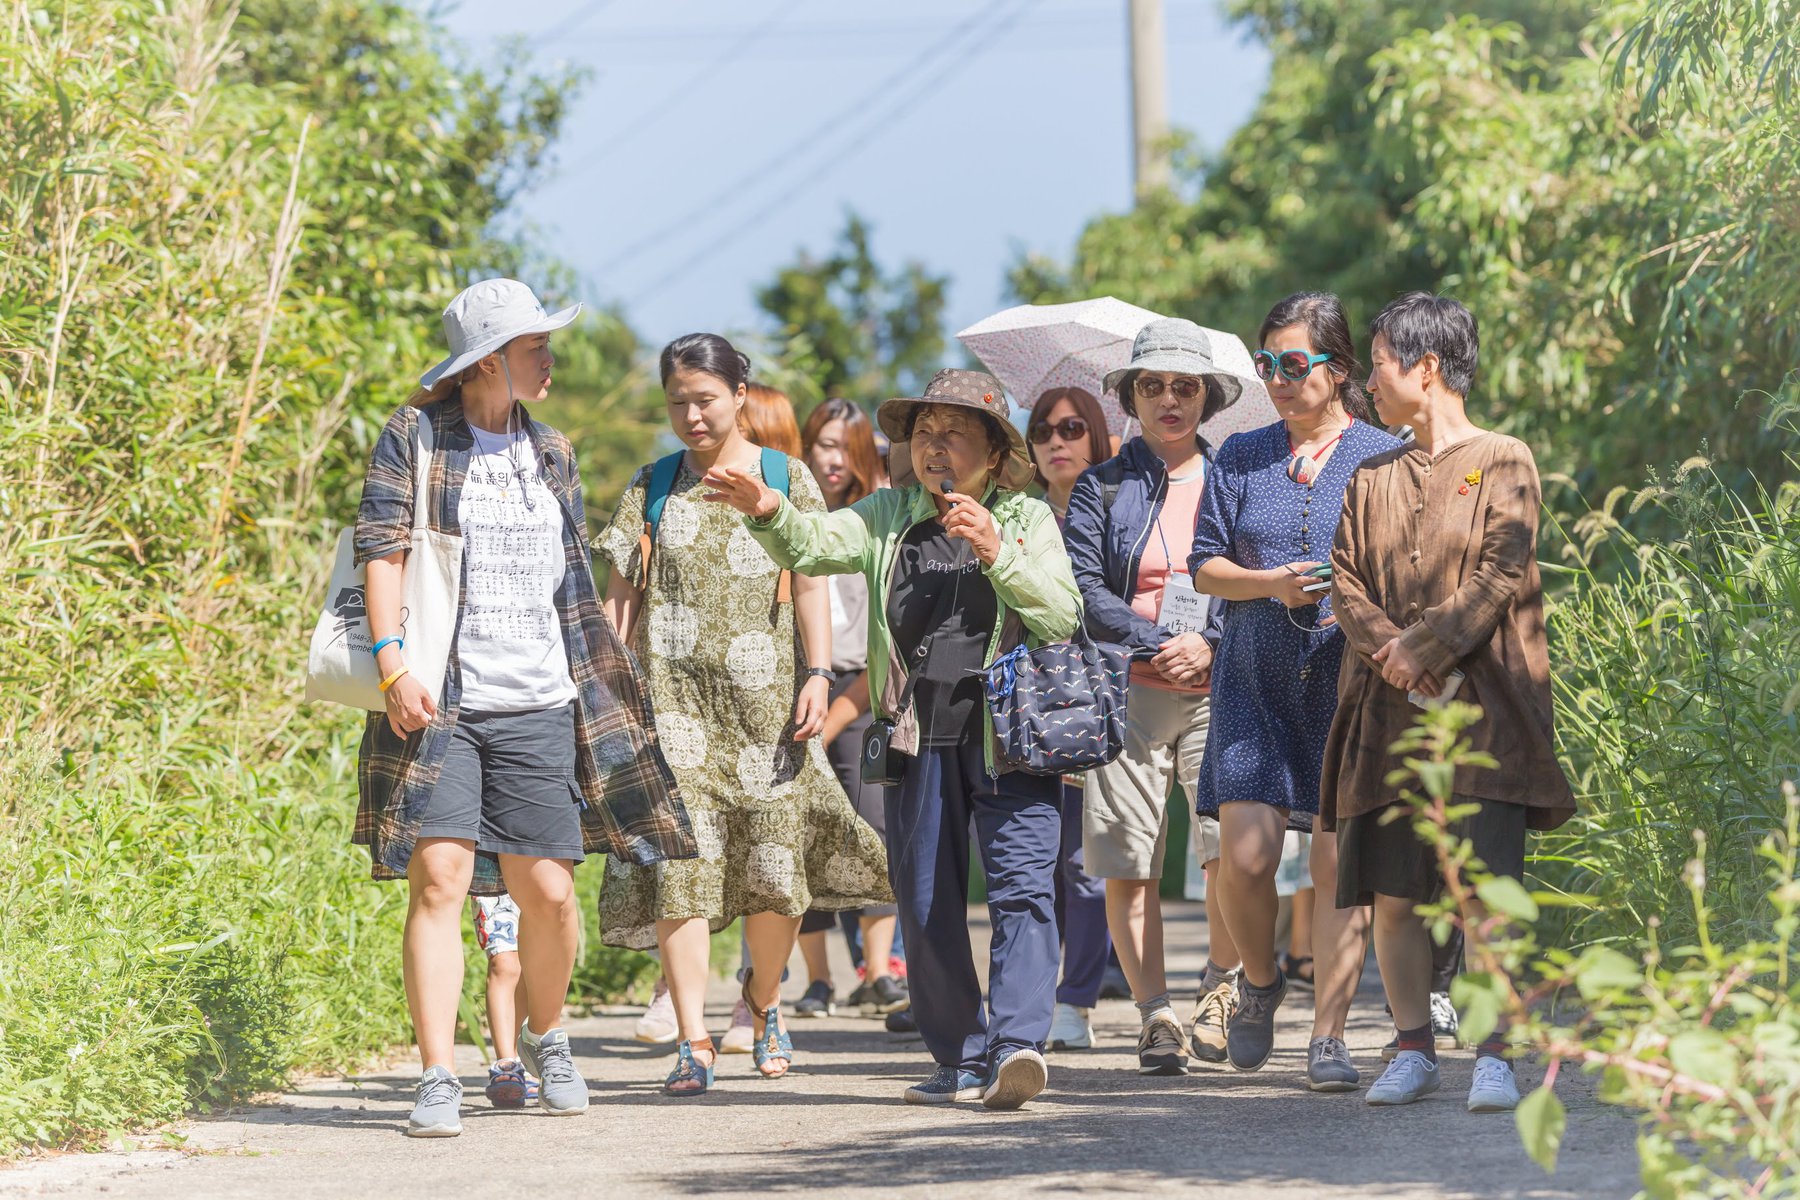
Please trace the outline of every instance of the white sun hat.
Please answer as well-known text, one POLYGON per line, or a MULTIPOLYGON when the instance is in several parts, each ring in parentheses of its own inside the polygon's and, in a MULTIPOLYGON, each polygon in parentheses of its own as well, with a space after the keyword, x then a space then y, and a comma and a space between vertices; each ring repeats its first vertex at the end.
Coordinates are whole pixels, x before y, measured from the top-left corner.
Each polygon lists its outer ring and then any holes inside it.
POLYGON ((479 281, 460 292, 445 309, 442 318, 450 355, 421 376, 420 385, 427 389, 485 357, 517 337, 552 332, 573 323, 583 306, 579 303, 549 315, 530 287, 514 279, 496 278, 479 281))

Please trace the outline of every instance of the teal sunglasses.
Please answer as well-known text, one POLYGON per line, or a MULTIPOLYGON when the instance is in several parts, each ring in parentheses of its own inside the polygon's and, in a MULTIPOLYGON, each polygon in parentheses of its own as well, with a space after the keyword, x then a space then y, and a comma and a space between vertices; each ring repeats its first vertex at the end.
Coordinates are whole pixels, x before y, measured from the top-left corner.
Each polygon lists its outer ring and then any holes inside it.
POLYGON ((1316 365, 1332 360, 1330 355, 1315 355, 1299 348, 1280 351, 1258 350, 1253 356, 1257 376, 1266 382, 1272 382, 1278 373, 1284 378, 1292 382, 1299 382, 1308 377, 1316 365))

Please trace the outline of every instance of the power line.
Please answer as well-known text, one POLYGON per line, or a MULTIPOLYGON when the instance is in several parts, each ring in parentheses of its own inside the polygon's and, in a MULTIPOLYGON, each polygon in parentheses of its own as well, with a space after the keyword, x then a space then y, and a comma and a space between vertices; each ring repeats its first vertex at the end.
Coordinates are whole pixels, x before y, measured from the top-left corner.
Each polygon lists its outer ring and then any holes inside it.
POLYGON ((640 134, 679 99, 690 92, 697 83, 732 63, 790 14, 804 0, 788 0, 773 11, 761 22, 745 31, 718 56, 710 61, 692 76, 683 80, 657 101, 643 110, 622 129, 587 153, 583 162, 573 170, 563 174, 559 182, 569 182, 587 173, 602 161, 609 152, 640 134))
POLYGON ((591 0, 587 4, 572 12, 554 25, 536 36, 540 40, 556 40, 572 32, 590 18, 611 5, 616 0, 591 0))
POLYGON ((1012 0, 989 0, 974 16, 967 18, 912 59, 809 131, 677 218, 655 230, 600 266, 602 276, 673 237, 690 232, 694 224, 736 197, 743 190, 769 178, 774 168, 788 159, 806 155, 839 124, 883 96, 940 55, 953 64, 956 60, 946 52, 1012 0))
MULTIPOLYGON (((633 297, 631 304, 640 303, 705 261, 721 248, 761 222, 842 163, 841 154, 834 151, 751 214, 706 243, 633 297)), ((964 69, 983 53, 1019 19, 1035 0, 1024 0, 1019 6, 1004 15, 986 34, 987 40, 974 48, 966 58, 947 56, 937 69, 921 79, 890 108, 878 110, 869 121, 856 127, 846 142, 846 148, 860 144, 880 127, 890 124, 937 87, 940 82, 956 71, 964 69)), ((984 8, 984 13, 1003 8, 1004 0, 984 8)))

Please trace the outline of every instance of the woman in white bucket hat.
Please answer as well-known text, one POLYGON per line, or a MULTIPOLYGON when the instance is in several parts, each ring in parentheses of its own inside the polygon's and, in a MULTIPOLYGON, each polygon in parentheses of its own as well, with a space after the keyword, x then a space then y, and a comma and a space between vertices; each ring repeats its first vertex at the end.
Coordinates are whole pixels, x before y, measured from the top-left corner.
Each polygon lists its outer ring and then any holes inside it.
POLYGON ((356 559, 367 568, 366 604, 387 707, 366 724, 359 762, 360 798, 354 840, 370 847, 375 879, 407 878, 410 892, 404 944, 406 989, 424 1071, 407 1133, 415 1137, 459 1134, 461 1089, 452 1065, 453 1032, 462 985, 461 913, 464 895, 510 894, 521 910, 519 950, 529 1005, 519 1037, 523 1065, 540 1078, 540 1106, 552 1116, 582 1113, 589 1099, 560 1023, 579 932, 572 871, 588 851, 646 864, 695 855, 693 836, 673 777, 656 744, 644 681, 602 614, 591 571, 578 470, 568 438, 525 414, 523 404, 546 396, 554 363, 548 336, 575 320, 579 305, 548 315, 526 284, 490 278, 463 290, 443 313, 450 354, 421 378, 421 388, 390 418, 373 451, 356 526, 356 559), (454 642, 441 688, 408 672, 401 584, 420 494, 432 530, 462 538, 463 553, 454 642), (415 491, 415 445, 430 448, 423 492, 415 491))

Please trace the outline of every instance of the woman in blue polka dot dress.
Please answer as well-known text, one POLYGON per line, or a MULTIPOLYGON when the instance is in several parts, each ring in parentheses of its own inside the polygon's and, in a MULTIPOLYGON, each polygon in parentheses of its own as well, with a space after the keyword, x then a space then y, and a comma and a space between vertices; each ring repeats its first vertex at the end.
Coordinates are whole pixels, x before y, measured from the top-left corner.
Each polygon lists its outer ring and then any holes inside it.
MULTIPOLYGON (((1237 1003, 1227 1029, 1227 1058, 1239 1070, 1258 1070, 1273 1049, 1274 1015, 1287 987, 1275 961, 1276 875, 1286 829, 1312 831, 1319 805, 1321 761, 1335 710, 1343 638, 1330 615, 1328 595, 1307 572, 1329 559, 1348 479, 1363 460, 1398 446, 1399 441, 1370 422, 1346 319, 1335 295, 1301 292, 1278 303, 1263 323, 1255 362, 1282 421, 1226 439, 1205 490, 1190 565, 1196 588, 1229 600, 1213 673, 1213 721, 1195 794, 1197 813, 1219 818, 1222 858, 1217 878, 1225 923, 1242 956, 1237 1003)), ((1336 873, 1335 838, 1313 838, 1311 868, 1319 902, 1314 905, 1315 1017, 1308 1069, 1309 1086, 1322 1091, 1353 1091, 1360 1080, 1341 1038, 1361 965, 1367 910, 1333 908, 1336 873)))

